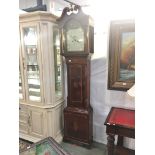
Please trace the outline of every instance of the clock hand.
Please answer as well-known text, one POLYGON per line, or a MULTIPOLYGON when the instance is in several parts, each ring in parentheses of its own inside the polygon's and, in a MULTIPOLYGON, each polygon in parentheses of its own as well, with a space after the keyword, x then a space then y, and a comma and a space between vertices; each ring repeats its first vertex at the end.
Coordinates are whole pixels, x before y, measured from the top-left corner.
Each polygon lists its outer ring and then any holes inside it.
POLYGON ((77 40, 75 36, 71 36, 71 38, 74 40, 71 42, 76 41, 74 42, 79 42, 79 40, 77 40))
POLYGON ((75 39, 71 42, 73 42, 74 41, 79 43, 79 41, 75 39))
POLYGON ((79 42, 79 40, 74 40, 77 42, 79 42))

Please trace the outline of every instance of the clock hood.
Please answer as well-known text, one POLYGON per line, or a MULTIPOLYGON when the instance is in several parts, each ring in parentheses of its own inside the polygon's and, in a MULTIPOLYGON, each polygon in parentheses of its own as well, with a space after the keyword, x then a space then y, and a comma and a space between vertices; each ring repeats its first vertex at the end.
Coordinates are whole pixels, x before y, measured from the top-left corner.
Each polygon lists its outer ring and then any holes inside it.
POLYGON ((59 27, 59 28, 63 28, 64 24, 68 21, 72 19, 79 21, 81 24, 82 25, 84 26, 93 25, 93 21, 91 17, 88 15, 84 14, 80 6, 74 6, 74 8, 65 7, 63 10, 61 17, 57 19, 57 20, 59 27))

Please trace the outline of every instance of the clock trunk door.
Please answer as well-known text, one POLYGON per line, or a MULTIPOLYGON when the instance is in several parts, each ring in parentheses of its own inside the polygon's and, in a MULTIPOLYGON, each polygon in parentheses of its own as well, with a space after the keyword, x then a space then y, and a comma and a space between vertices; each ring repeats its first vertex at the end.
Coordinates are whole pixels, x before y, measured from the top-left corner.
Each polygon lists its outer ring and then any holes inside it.
POLYGON ((69 89, 68 99, 69 103, 68 101, 69 106, 77 107, 82 108, 86 108, 87 106, 86 100, 87 98, 87 88, 86 90, 87 86, 87 78, 85 72, 87 72, 87 68, 85 64, 80 64, 72 62, 75 61, 80 61, 79 59, 77 60, 71 59, 71 63, 68 66, 68 91, 69 89))

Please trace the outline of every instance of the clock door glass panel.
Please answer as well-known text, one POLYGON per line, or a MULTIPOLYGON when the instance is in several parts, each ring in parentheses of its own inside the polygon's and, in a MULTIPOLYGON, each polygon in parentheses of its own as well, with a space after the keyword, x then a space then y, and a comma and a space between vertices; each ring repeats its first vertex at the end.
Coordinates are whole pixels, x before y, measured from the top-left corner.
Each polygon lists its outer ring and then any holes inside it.
POLYGON ((57 27, 54 27, 53 30, 53 35, 54 45, 53 43, 54 47, 54 55, 55 59, 54 57, 55 65, 55 87, 56 97, 58 97, 58 98, 62 96, 62 66, 60 52, 60 40, 59 31, 57 27))
POLYGON ((74 20, 70 20, 65 26, 65 36, 66 40, 67 52, 84 52, 84 31, 79 22, 78 22, 74 20))
POLYGON ((27 27, 29 28, 24 28, 24 45, 25 49, 26 63, 26 70, 27 78, 28 90, 28 94, 29 100, 34 101, 39 101, 41 100, 40 93, 40 79, 39 70, 38 59, 37 42, 37 32, 36 27, 27 27))

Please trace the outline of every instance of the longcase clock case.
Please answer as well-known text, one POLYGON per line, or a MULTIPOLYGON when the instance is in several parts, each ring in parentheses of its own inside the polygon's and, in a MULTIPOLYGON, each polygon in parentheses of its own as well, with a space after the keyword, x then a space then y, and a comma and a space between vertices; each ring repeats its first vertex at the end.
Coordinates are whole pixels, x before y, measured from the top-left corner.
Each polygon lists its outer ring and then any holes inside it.
POLYGON ((84 14, 79 6, 75 6, 72 8, 67 7, 63 10, 62 15, 58 20, 58 24, 60 29, 61 35, 61 54, 66 58, 67 72, 68 93, 67 102, 67 106, 64 110, 64 141, 69 141, 83 145, 90 146, 92 142, 93 138, 92 127, 93 110, 90 104, 90 65, 91 53, 93 53, 94 48, 93 39, 93 33, 94 29, 92 20, 89 16, 84 14), (67 14, 70 13, 70 15, 67 14))

